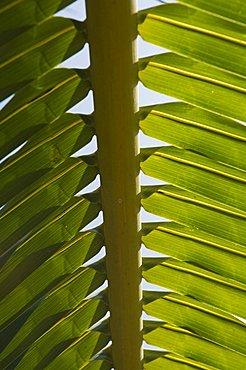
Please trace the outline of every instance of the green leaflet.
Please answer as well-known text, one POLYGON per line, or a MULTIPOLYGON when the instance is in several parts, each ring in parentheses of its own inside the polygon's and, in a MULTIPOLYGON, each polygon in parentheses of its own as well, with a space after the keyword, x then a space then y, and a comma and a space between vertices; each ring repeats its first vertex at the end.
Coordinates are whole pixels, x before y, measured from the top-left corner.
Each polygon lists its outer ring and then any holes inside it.
POLYGON ((234 22, 236 23, 239 22, 246 23, 246 5, 244 1, 239 0, 235 0, 229 4, 227 0, 218 0, 211 2, 209 2, 205 0, 178 0, 181 2, 189 5, 193 7, 202 9, 203 10, 217 14, 220 16, 228 18, 234 22))
POLYGON ((198 154, 172 147, 166 147, 162 148, 155 148, 142 150, 142 159, 141 168, 145 174, 167 182, 177 186, 205 196, 234 207, 246 211, 245 193, 246 173, 221 164, 198 154))
POLYGON ((87 370, 111 370, 112 366, 112 364, 106 360, 92 360, 89 364, 84 367, 82 367, 82 369, 87 370))
POLYGON ((151 292, 146 292, 146 298, 147 302, 144 305, 144 311, 148 314, 171 324, 188 329, 202 337, 239 352, 246 355, 246 341, 245 324, 231 316, 227 314, 223 311, 187 296, 179 295, 175 293, 170 293, 164 294, 159 292, 159 298, 155 299, 151 292), (235 341, 235 336, 239 340, 235 341), (150 299, 154 299, 149 302, 148 301, 150 299))
POLYGON ((245 247, 239 244, 204 232, 198 229, 188 227, 171 222, 166 222, 164 223, 143 225, 144 234, 142 240, 146 247, 160 253, 165 254, 178 259, 193 263, 207 269, 227 277, 234 279, 243 283, 246 283, 245 271, 246 267, 246 254, 245 247))
MULTIPOLYGON (((185 358, 176 354, 168 353, 160 357, 159 357, 147 363, 144 368, 147 370, 157 370, 162 369, 173 370, 175 367, 175 370, 218 370, 218 368, 212 367, 193 360, 189 358, 185 358)), ((155 352, 157 351, 153 351, 151 352, 155 352)))
POLYGON ((212 66, 170 53, 166 53, 150 59, 148 58, 140 62, 140 68, 139 77, 145 86, 149 88, 184 101, 191 104, 225 116, 243 121, 245 120, 244 108, 246 101, 245 95, 246 87, 245 79, 227 72, 218 69, 212 66))
POLYGON ((209 157, 214 160, 221 162, 246 170, 245 148, 246 134, 246 127, 237 122, 182 102, 169 103, 142 109, 140 117, 140 127, 145 134, 155 138, 169 143, 181 148, 191 150, 209 157))
POLYGON ((191 358, 193 360, 203 363, 205 369, 210 369, 210 366, 224 370, 231 370, 236 363, 239 368, 244 368, 246 364, 246 357, 241 355, 238 353, 217 345, 200 337, 193 333, 185 329, 175 327, 168 324, 165 324, 151 331, 144 335, 144 339, 150 344, 173 351, 174 353, 178 353, 185 357, 191 358))
POLYGON ((139 26, 139 32, 143 39, 147 41, 176 52, 181 55, 188 56, 201 61, 242 75, 246 74, 245 64, 246 60, 244 49, 246 42, 245 34, 246 28, 242 25, 237 25, 223 19, 180 4, 167 4, 162 6, 156 7, 143 12, 145 17, 143 22, 139 26))
POLYGON ((95 177, 97 173, 96 168, 88 165, 83 161, 78 158, 69 158, 55 169, 49 172, 17 196, 12 199, 4 208, 0 215, 0 228, 5 231, 0 237, 0 249, 5 250, 15 244, 29 232, 29 230, 36 226, 55 209, 69 201, 73 195, 91 182, 95 177))
POLYGON ((88 364, 90 358, 105 347, 109 340, 109 336, 103 333, 95 331, 90 331, 80 338, 76 340, 47 366, 47 369, 51 369, 56 370, 54 369, 60 368, 66 370, 68 366, 72 366, 72 368, 77 369, 84 365, 88 364))
POLYGON ((143 196, 142 205, 147 211, 155 214, 161 217, 167 218, 192 228, 197 228, 208 233, 227 239, 233 242, 245 245, 246 243, 246 230, 245 213, 233 207, 227 206, 223 203, 217 202, 206 197, 172 186, 158 186, 156 187, 149 187, 143 188, 143 196))
POLYGON ((186 262, 166 258, 164 259, 159 259, 149 258, 144 261, 144 269, 143 276, 148 282, 162 286, 162 287, 171 289, 181 294, 188 295, 206 303, 213 305, 226 311, 241 317, 245 317, 245 299, 246 285, 214 273, 186 262), (209 296, 207 293, 209 290, 209 296))
POLYGON ((15 314, 19 312, 23 309, 29 308, 32 304, 34 300, 39 300, 40 297, 44 296, 61 281, 62 281, 88 260, 96 255, 103 245, 103 240, 101 235, 97 233, 88 231, 76 234, 76 236, 68 242, 63 244, 58 250, 45 261, 24 280, 19 282, 15 289, 7 296, 4 302, 7 306, 11 308, 12 313, 15 314), (26 292, 25 296, 22 292, 26 292))

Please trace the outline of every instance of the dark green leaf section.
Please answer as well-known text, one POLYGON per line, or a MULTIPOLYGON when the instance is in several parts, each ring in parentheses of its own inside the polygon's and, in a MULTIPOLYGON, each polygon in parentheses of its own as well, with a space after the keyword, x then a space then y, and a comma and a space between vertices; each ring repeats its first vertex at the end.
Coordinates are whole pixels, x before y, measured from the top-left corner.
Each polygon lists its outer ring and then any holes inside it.
POLYGON ((10 32, 16 29, 25 27, 29 27, 37 24, 48 18, 58 11, 62 9, 68 5, 74 2, 74 0, 56 0, 52 1, 48 0, 2 0, 0 8, 0 32, 8 30, 10 32), (18 17, 15 16, 18 14, 18 17))
POLYGON ((149 282, 155 284, 171 289, 181 294, 188 295, 206 303, 210 304, 241 317, 245 317, 245 308, 246 300, 245 295, 246 289, 246 285, 214 273, 186 262, 176 260, 168 258, 162 259, 152 259, 150 258, 144 261, 144 266, 145 270, 143 273, 144 278, 149 282), (209 291, 209 295, 206 293, 209 291))
POLYGON ((142 109, 141 116, 140 126, 143 132, 147 135, 174 145, 175 146, 199 153, 217 161, 246 170, 245 146, 246 138, 246 130, 245 126, 235 121, 193 106, 182 102, 169 103, 142 109))
POLYGON ((92 138, 94 131, 92 125, 86 124, 90 118, 86 116, 82 117, 78 115, 69 113, 65 113, 58 119, 47 125, 30 138, 24 147, 1 164, 0 169, 0 201, 2 206, 4 204, 23 190, 30 184, 52 169, 63 163, 66 158, 88 143, 92 138), (16 181, 18 181, 18 189, 16 186, 16 181))
MULTIPOLYGON (((211 369, 231 370, 236 363, 239 368, 244 368, 246 364, 246 357, 234 351, 229 350, 229 349, 218 345, 196 335, 196 334, 185 329, 180 328, 167 324, 165 324, 157 328, 156 328, 144 335, 145 340, 150 344, 155 346, 162 347, 165 340, 165 348, 175 353, 177 353, 189 359, 209 365, 205 367, 199 367, 202 369, 211 369)), ((191 369, 192 367, 192 361, 191 363, 191 369)), ((187 366, 190 366, 189 362, 187 366)))
POLYGON ((143 39, 147 41, 176 52, 182 55, 187 56, 232 72, 243 75, 246 75, 246 56, 244 50, 246 43, 246 26, 236 24, 216 16, 179 4, 167 4, 143 11, 144 21, 139 26, 139 32, 143 39))
POLYGON ((53 70, 21 89, 7 105, 3 109, 0 114, 0 142, 1 146, 0 155, 2 158, 12 150, 22 143, 38 130, 61 116, 66 111, 86 96, 89 90, 89 82, 85 80, 85 72, 78 70, 61 69, 53 70), (21 125, 16 123, 21 121, 21 125))
POLYGON ((234 0, 234 1, 230 3, 226 0, 207 1, 205 0, 178 0, 182 3, 184 3, 193 7, 201 9, 209 12, 214 13, 222 17, 225 17, 229 19, 235 23, 239 22, 245 24, 246 22, 246 5, 244 1, 238 0, 234 0))
POLYGON ((109 361, 105 360, 92 360, 89 364, 84 367, 83 367, 80 369, 87 370, 111 370, 112 366, 112 365, 109 361))
MULTIPOLYGON (((71 343, 75 339, 81 336, 94 324, 106 314, 107 308, 104 302, 98 299, 91 299, 93 300, 88 300, 77 306, 52 326, 38 339, 30 347, 19 364, 19 368, 37 368, 41 369, 46 366, 58 356, 61 351, 66 347, 67 343, 71 343)), ((24 339, 19 345, 15 347, 11 353, 11 344, 3 354, 10 352, 10 354, 5 357, 3 364, 11 362, 17 355, 19 353, 25 349, 27 341, 24 339)))
POLYGON ((98 369, 106 370, 111 368, 110 356, 106 358, 96 356, 109 342, 108 326, 98 326, 108 311, 107 302, 95 295, 106 279, 103 261, 88 265, 90 259, 96 256, 104 244, 103 235, 98 231, 88 229, 88 224, 95 219, 101 209, 98 193, 81 195, 77 194, 93 181, 98 172, 95 154, 82 157, 69 157, 90 142, 95 132, 92 116, 65 113, 85 97, 91 88, 88 71, 56 68, 59 64, 82 49, 86 41, 86 31, 83 23, 69 19, 53 16, 58 11, 70 4, 72 0, 2 0, 0 7, 0 76, 1 82, 0 99, 14 95, 0 112, 0 208, 1 299, 0 338, 0 367, 12 369, 98 369), (86 226, 88 231, 82 231, 86 226))
MULTIPOLYGON (((2 284, 1 293, 2 298, 8 294, 25 279, 60 247, 64 243, 72 239, 79 230, 86 225, 96 217, 100 209, 99 205, 95 203, 94 204, 82 197, 74 197, 65 204, 64 206, 60 207, 49 215, 30 232, 24 239, 20 241, 17 248, 2 269, 0 283, 2 284)), ((7 309, 6 316, 2 316, 2 320, 7 320, 7 316, 11 314, 11 311, 7 309)), ((15 306, 11 308, 15 311, 15 306)))
POLYGON ((185 226, 171 222, 158 223, 154 229, 153 224, 142 225, 145 232, 142 239, 146 247, 157 252, 185 261, 192 263, 222 275, 246 284, 246 278, 245 274, 246 266, 246 254, 245 247, 236 243, 204 232, 198 229, 185 226))
POLYGON ((205 196, 215 200, 229 205, 244 211, 245 215, 246 208, 245 195, 246 173, 224 165, 200 155, 189 151, 171 147, 165 147, 163 148, 155 148, 142 150, 142 156, 143 160, 141 167, 145 174, 173 184, 177 186, 205 196))
POLYGON ((18 242, 30 230, 38 224, 44 219, 55 209, 66 203, 73 195, 91 182, 95 177, 97 173, 95 167, 88 165, 78 158, 69 158, 55 169, 49 172, 10 201, 4 208, 0 215, 0 228, 6 231, 0 237, 0 248, 1 252, 5 251, 10 247, 18 242))
POLYGON ((83 33, 83 24, 72 20, 58 17, 53 17, 37 26, 30 29, 14 38, 9 42, 4 44, 0 49, 0 74, 1 84, 0 101, 15 92, 17 86, 20 87, 48 71, 72 55, 81 50, 85 42, 85 37, 83 33))
POLYGON ((151 297, 151 292, 146 292, 146 299, 154 299, 152 302, 147 302, 144 306, 144 311, 148 314, 176 326, 186 328, 207 339, 244 354, 246 353, 246 337, 245 324, 231 316, 227 314, 223 311, 187 296, 182 296, 175 293, 168 293, 156 299, 151 297), (234 341, 235 336, 238 340, 234 341))
POLYGON ((30 308, 35 300, 38 300, 43 297, 61 281, 65 279, 85 262, 97 254, 103 245, 103 240, 100 234, 93 232, 82 232, 78 234, 68 242, 63 244, 57 251, 46 260, 24 280, 7 296, 4 302, 8 307, 12 307, 12 314, 15 315, 19 313, 24 309, 30 308), (22 292, 26 292, 25 296, 22 292))
POLYGON ((47 369, 54 370, 58 368, 65 369, 69 366, 75 369, 79 369, 82 366, 87 364, 89 359, 94 355, 105 347, 109 341, 109 337, 105 334, 101 332, 96 331, 92 331, 79 338, 76 340, 47 366, 47 369))
POLYGON ((25 312, 15 321, 4 329, 8 336, 15 334, 14 338, 6 348, 2 354, 2 358, 5 357, 4 361, 12 361, 21 354, 37 340, 37 349, 43 347, 45 356, 40 356, 40 351, 38 358, 35 348, 33 354, 33 361, 39 362, 40 361, 49 362, 62 351, 75 339, 89 328, 91 324, 104 315, 106 311, 105 305, 100 303, 100 301, 82 302, 85 297, 92 292, 102 284, 104 280, 104 274, 92 268, 80 268, 66 278, 59 284, 52 289, 39 303, 38 307, 33 307, 33 309, 25 312), (18 332, 18 320, 20 321, 24 315, 26 319, 18 332), (82 319, 88 318, 87 322, 82 319), (51 337, 54 340, 50 341, 51 337))
POLYGON ((190 227, 199 229, 219 237, 227 239, 233 242, 245 245, 246 243, 246 229, 245 214, 237 209, 212 200, 206 197, 201 196, 185 190, 171 186, 162 186, 158 187, 148 187, 144 189, 142 204, 146 210, 159 216, 164 217, 190 227))
POLYGON ((222 71, 212 66, 194 60, 170 53, 166 53, 141 62, 139 76, 144 85, 149 88, 184 101, 191 104, 222 115, 244 121, 245 119, 244 107, 246 103, 246 99, 245 95, 246 87, 245 79, 239 76, 234 75, 228 72, 222 71))

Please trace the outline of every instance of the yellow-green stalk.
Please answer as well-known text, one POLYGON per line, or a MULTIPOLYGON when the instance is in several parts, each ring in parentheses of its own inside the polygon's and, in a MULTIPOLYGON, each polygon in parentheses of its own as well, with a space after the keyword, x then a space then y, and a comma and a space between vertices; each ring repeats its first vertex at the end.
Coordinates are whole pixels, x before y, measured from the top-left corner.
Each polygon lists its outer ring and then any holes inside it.
POLYGON ((140 227, 139 212, 140 208, 139 165, 138 124, 136 115, 138 107, 137 100, 137 65, 136 44, 137 28, 136 5, 135 0, 87 0, 87 20, 91 62, 91 79, 94 96, 95 112, 95 121, 98 144, 98 157, 102 188, 101 192, 104 217, 104 230, 107 255, 106 262, 109 287, 110 321, 110 326, 112 337, 112 347, 113 365, 116 370, 142 370, 142 354, 141 291, 140 227))

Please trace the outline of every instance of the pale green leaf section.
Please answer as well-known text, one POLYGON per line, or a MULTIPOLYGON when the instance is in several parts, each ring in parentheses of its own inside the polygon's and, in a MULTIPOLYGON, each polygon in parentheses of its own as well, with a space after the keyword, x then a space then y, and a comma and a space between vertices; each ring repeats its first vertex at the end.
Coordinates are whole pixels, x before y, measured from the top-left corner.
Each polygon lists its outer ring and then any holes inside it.
POLYGON ((246 43, 246 27, 242 25, 237 25, 223 19, 180 4, 167 4, 162 6, 143 11, 144 22, 139 24, 139 32, 144 40, 176 52, 179 54, 184 55, 238 74, 246 75, 246 56, 244 50, 246 43))
MULTIPOLYGON (((168 353, 160 357, 159 357, 145 364, 144 369, 149 370, 158 370, 162 369, 173 370, 175 367, 175 370, 220 370, 216 367, 209 366, 193 360, 189 358, 185 358, 176 354, 168 353)), ((153 353, 155 352, 157 351, 153 351, 153 353)))
MULTIPOLYGON (((147 87, 185 101, 142 109, 140 113, 140 128, 148 135, 169 143, 175 147, 142 150, 142 169, 148 175, 175 185, 142 188, 142 203, 147 211, 174 221, 143 226, 143 242, 148 248, 173 258, 145 259, 143 276, 149 282, 175 291, 171 293, 147 292, 143 301, 145 312, 165 322, 145 322, 144 333, 146 342, 173 353, 157 352, 147 357, 144 368, 148 370, 168 369, 173 370, 229 370, 246 368, 245 343, 245 324, 234 316, 245 317, 245 253, 246 235, 245 180, 245 127, 238 121, 245 121, 246 86, 245 73, 245 4, 243 0, 228 1, 181 0, 179 4, 164 5, 145 11, 146 17, 140 14, 139 31, 145 40, 176 52, 140 60, 140 79, 147 87)), ((2 0, 0 7, 0 21, 2 98, 16 94, 0 113, 0 155, 2 159, 21 144, 28 141, 19 152, 3 162, 0 168, 0 204, 4 206, 0 214, 2 267, 1 276, 1 369, 61 369, 108 370, 117 365, 111 364, 110 357, 100 353, 110 341, 108 324, 91 329, 109 310, 107 297, 86 298, 106 281, 104 260, 84 268, 84 263, 96 255, 104 244, 103 235, 95 231, 80 232, 82 228, 95 218, 101 209, 98 194, 75 196, 77 192, 92 181, 98 172, 94 158, 67 158, 90 141, 94 133, 94 118, 64 113, 86 96, 91 87, 89 71, 52 68, 81 49, 86 41, 84 25, 79 22, 52 16, 55 12, 69 4, 71 0, 2 0)))
POLYGON ((235 169, 224 165, 200 155, 189 151, 171 147, 164 147, 164 148, 142 149, 142 159, 141 168, 145 174, 167 182, 177 186, 205 196, 234 207, 238 208, 244 212, 244 216, 246 216, 246 197, 245 193, 246 177, 246 172, 235 169))
POLYGON ((145 59, 141 62, 140 67, 139 77, 145 86, 149 88, 184 101, 191 104, 228 117, 244 121, 245 117, 244 109, 246 102, 245 91, 246 93, 246 79, 232 74, 228 72, 222 71, 212 66, 171 53, 165 53, 150 59, 145 59))
POLYGON ((167 258, 163 259, 153 259, 149 258, 144 261, 145 267, 145 271, 143 271, 143 276, 148 282, 162 286, 162 287, 171 289, 178 293, 191 296, 197 299, 222 309, 226 311, 241 317, 245 317, 246 291, 246 285, 214 273, 186 262, 176 260, 167 258))
POLYGON ((239 22, 245 24, 246 22, 246 5, 244 1, 240 0, 235 0, 231 2, 229 2, 226 0, 207 1, 205 0, 179 0, 179 2, 184 3, 193 7, 202 9, 203 10, 219 15, 219 16, 227 18, 236 23, 239 22))
POLYGON ((189 331, 188 330, 176 327, 169 324, 165 324, 151 331, 144 335, 145 340, 150 344, 166 349, 204 364, 204 369, 210 369, 210 366, 223 370, 231 370, 237 363, 238 369, 243 369, 246 365, 246 357, 236 352, 220 346, 204 339, 189 331))
POLYGON ((140 108, 140 127, 143 133, 173 146, 143 149, 141 153, 141 168, 146 175, 173 185, 144 186, 142 190, 142 205, 146 211, 175 222, 162 222, 143 225, 142 241, 147 248, 170 257, 144 259, 143 277, 149 282, 172 292, 145 292, 144 312, 166 323, 153 321, 144 323, 144 339, 150 344, 172 352, 167 354, 156 351, 146 357, 145 368, 150 370, 169 369, 215 369, 226 370, 246 368, 245 346, 246 342, 245 323, 234 316, 245 318, 245 267, 246 224, 245 191, 245 143, 246 137, 245 120, 246 92, 245 65, 245 2, 238 0, 229 3, 225 0, 212 1, 198 0, 181 0, 180 3, 168 4, 145 10, 139 14, 139 33, 145 40, 174 52, 141 59, 139 65, 139 79, 146 87, 182 101, 179 102, 140 108))
POLYGON ((151 224, 142 225, 145 232, 142 239, 146 247, 157 252, 182 260, 193 263, 200 266, 222 275, 236 280, 246 284, 246 278, 245 274, 246 266, 246 251, 244 246, 230 241, 204 232, 198 229, 185 226, 171 222, 166 222, 155 225, 151 224))
POLYGON ((222 162, 246 170, 245 144, 246 140, 246 127, 238 122, 207 111, 182 102, 169 103, 142 109, 140 117, 140 127, 145 134, 155 138, 169 143, 181 148, 191 150, 209 157, 217 161, 222 162))
POLYGON ((183 296, 173 293, 163 294, 159 294, 159 298, 155 299, 154 295, 150 292, 146 292, 146 302, 144 305, 144 310, 148 315, 156 317, 164 321, 180 327, 186 328, 194 332, 202 337, 239 352, 246 354, 246 335, 245 324, 231 316, 227 314, 223 311, 219 310, 212 306, 196 300, 187 296, 183 296), (149 299, 153 299, 153 301, 148 302, 149 299))

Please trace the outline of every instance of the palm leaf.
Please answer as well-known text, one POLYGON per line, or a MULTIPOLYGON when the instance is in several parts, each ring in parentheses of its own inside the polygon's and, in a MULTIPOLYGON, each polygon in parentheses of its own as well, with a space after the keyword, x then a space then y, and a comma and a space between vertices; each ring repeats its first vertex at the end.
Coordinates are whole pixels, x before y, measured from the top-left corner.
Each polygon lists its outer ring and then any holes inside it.
POLYGON ((244 187, 246 181, 244 147, 246 139, 245 122, 245 3, 241 0, 208 2, 204 0, 181 0, 177 3, 161 5, 135 14, 135 1, 87 1, 87 20, 83 23, 54 15, 73 1, 3 0, 0 9, 0 25, 1 43, 0 71, 1 81, 0 99, 11 98, 0 113, 0 139, 1 149, 0 184, 1 318, 1 344, 0 367, 4 369, 49 369, 124 370, 191 369, 228 370, 246 367, 245 338, 245 254, 246 216, 244 187), (137 29, 144 40, 172 51, 141 59, 138 64, 139 79, 146 87, 181 100, 177 102, 137 108, 136 102, 137 64, 135 59, 137 29), (140 267, 140 189, 137 177, 140 168, 146 175, 162 181, 163 185, 143 186, 141 190, 142 207, 147 211, 168 221, 143 223, 142 228, 142 241, 149 250, 164 256, 142 258, 142 273, 140 267), (59 64, 82 49, 88 41, 90 46, 91 66, 89 70, 61 68, 59 64), (91 115, 72 114, 67 111, 83 99, 92 88, 94 95, 95 112, 91 115), (139 149, 136 140, 139 125, 145 135, 162 141, 165 146, 139 149), (79 157, 76 152, 88 144, 94 135, 98 136, 98 151, 92 155, 79 157), (141 277, 165 290, 143 291, 143 300, 139 287, 141 277), (101 190, 86 194, 83 189, 93 181, 98 174, 101 179, 101 190), (104 216, 103 227, 91 230, 88 226, 102 209, 104 216), (143 341, 160 349, 141 351, 143 341), (142 311, 156 320, 139 320, 142 311), (106 257, 95 257, 106 246, 106 257), (109 288, 102 292, 102 286, 107 280, 109 288))

